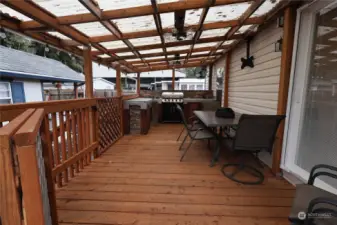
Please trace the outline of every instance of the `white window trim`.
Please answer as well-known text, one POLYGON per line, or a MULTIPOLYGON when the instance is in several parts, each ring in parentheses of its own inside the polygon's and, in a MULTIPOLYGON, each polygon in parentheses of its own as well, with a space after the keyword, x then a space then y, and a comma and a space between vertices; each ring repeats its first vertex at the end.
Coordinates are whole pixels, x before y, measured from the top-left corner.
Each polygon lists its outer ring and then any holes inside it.
POLYGON ((0 97, 0 100, 10 100, 10 103, 8 104, 12 104, 13 102, 12 95, 11 86, 10 82, 6 82, 0 81, 1 84, 7 84, 8 85, 9 97, 3 98, 5 97, 0 97))

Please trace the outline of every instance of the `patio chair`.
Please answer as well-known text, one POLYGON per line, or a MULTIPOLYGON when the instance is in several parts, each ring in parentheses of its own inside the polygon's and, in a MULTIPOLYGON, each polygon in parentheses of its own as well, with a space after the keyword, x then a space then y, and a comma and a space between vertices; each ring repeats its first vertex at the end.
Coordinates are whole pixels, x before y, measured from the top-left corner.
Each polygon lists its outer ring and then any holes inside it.
MULTIPOLYGON (((204 128, 204 127, 198 120, 196 116, 193 116, 189 117, 187 121, 190 122, 186 125, 192 130, 198 130, 200 128, 204 128)), ((180 141, 179 140, 181 136, 185 130, 185 126, 184 126, 181 131, 176 141, 180 141)), ((185 120, 185 116, 184 114, 184 118, 185 120)), ((186 136, 188 135, 186 132, 186 136)))
POLYGON ((331 193, 314 186, 314 182, 317 177, 321 176, 325 176, 333 178, 337 180, 337 168, 332 166, 320 164, 313 167, 310 173, 309 179, 307 184, 300 184, 296 186, 296 191, 290 215, 289 216, 289 221, 294 225, 328 225, 337 224, 337 196, 331 193), (309 216, 316 213, 321 214, 320 218, 309 216), (330 215, 335 218, 328 217, 324 218, 323 215, 330 215))
MULTIPOLYGON (((227 148, 233 151, 243 153, 249 153, 249 155, 253 156, 254 161, 258 163, 260 167, 264 167, 258 158, 258 154, 262 151, 272 152, 276 132, 280 123, 286 116, 280 115, 251 115, 243 114, 240 118, 238 125, 235 130, 235 136, 231 136, 230 134, 226 134, 226 137, 223 142, 224 142, 227 148)), ((228 178, 239 183, 245 184, 249 184, 254 185, 263 183, 264 179, 264 174, 256 168, 247 164, 242 160, 238 163, 232 163, 224 164, 221 170, 224 175, 228 178), (253 181, 249 180, 242 180, 237 177, 238 173, 244 171, 255 178, 253 181)))
POLYGON ((204 127, 200 127, 196 129, 193 127, 194 128, 189 127, 185 118, 182 108, 177 104, 176 106, 180 114, 185 128, 187 132, 187 134, 184 139, 179 148, 179 150, 183 150, 182 148, 188 136, 190 137, 190 141, 187 147, 188 148, 185 148, 183 153, 180 159, 181 162, 185 156, 187 152, 191 146, 194 140, 216 140, 216 136, 211 132, 204 127))

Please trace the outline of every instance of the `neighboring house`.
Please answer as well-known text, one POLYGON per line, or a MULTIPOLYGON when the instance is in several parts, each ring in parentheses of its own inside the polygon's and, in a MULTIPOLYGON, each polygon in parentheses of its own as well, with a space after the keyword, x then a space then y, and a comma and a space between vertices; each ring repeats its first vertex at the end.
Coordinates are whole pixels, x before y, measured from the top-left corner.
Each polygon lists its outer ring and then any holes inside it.
MULTIPOLYGON (((182 78, 175 81, 175 90, 204 90, 208 89, 206 87, 205 79, 189 78, 182 78)), ((160 81, 151 83, 151 90, 171 90, 172 88, 172 80, 168 80, 170 81, 160 81)))
POLYGON ((42 57, 29 53, 1 46, 0 47, 0 104, 22 103, 27 102, 40 101, 44 101, 43 87, 43 83, 63 82, 80 83, 84 83, 84 76, 68 67, 60 62, 55 60, 42 57))
MULTIPOLYGON (((151 89, 151 84, 156 82, 165 81, 172 81, 172 70, 162 70, 164 71, 159 71, 145 72, 140 74, 140 85, 141 89, 151 89)), ((93 63, 93 76, 96 77, 101 77, 114 83, 116 82, 116 73, 114 69, 108 69, 107 67, 98 65, 97 63, 93 63)), ((129 74, 126 75, 122 73, 121 76, 122 82, 121 80, 122 85, 123 85, 127 84, 130 89, 135 89, 136 85, 135 79, 137 78, 137 74, 133 73, 129 74)), ((175 71, 175 77, 177 81, 180 78, 185 78, 186 76, 187 75, 178 71, 175 71)))

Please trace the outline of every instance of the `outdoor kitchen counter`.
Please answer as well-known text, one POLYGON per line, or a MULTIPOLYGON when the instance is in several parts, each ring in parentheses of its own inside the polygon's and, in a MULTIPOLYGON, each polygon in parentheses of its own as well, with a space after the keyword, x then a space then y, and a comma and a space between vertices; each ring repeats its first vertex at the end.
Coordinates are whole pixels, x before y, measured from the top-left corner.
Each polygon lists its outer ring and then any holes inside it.
POLYGON ((135 98, 137 99, 133 99, 124 101, 123 120, 124 134, 134 133, 147 134, 149 130, 151 125, 152 113, 153 104, 156 102, 151 98, 135 98))

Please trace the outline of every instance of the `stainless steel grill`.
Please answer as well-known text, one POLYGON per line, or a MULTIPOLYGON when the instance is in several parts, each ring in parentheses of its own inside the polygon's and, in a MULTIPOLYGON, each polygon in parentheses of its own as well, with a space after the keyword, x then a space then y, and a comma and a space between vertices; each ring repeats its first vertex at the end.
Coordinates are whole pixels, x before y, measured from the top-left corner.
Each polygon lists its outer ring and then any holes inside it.
POLYGON ((163 92, 161 98, 162 96, 162 102, 165 103, 183 103, 184 101, 184 93, 182 92, 163 92))

